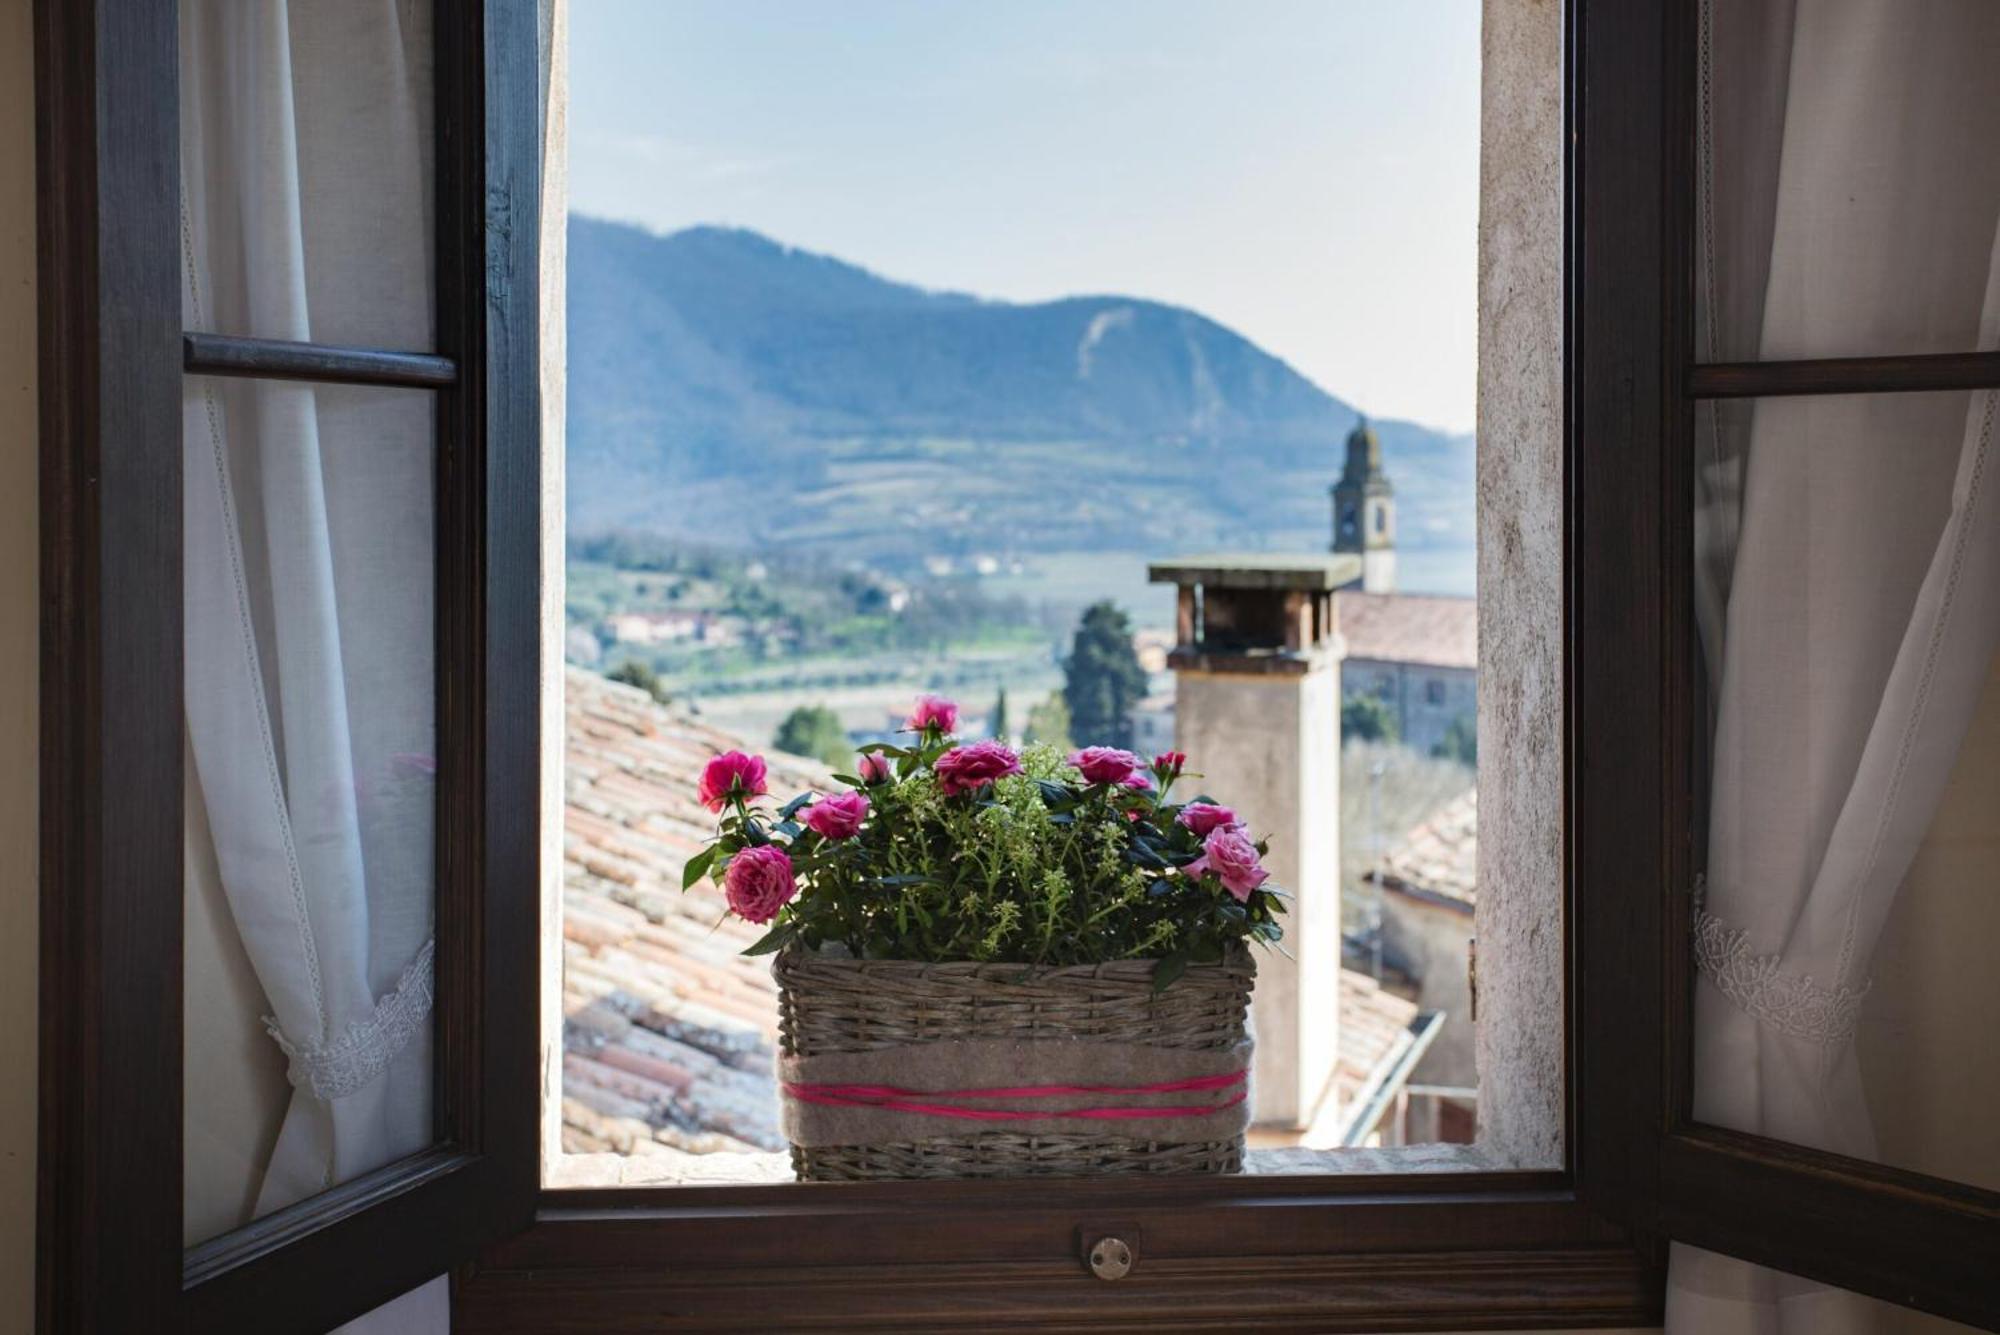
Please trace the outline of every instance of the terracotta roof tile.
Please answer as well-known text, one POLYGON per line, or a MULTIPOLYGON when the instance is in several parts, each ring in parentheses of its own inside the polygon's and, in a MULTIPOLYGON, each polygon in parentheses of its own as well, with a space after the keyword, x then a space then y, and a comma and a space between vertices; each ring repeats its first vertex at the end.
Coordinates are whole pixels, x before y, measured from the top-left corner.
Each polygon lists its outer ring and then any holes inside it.
POLYGON ((1477 604, 1475 598, 1410 594, 1374 594, 1348 590, 1336 594, 1336 621, 1349 658, 1472 670, 1477 667, 1477 604))
POLYGON ((1391 890, 1469 908, 1476 900, 1477 795, 1475 789, 1450 802, 1416 827, 1385 857, 1382 869, 1368 873, 1368 878, 1391 890))

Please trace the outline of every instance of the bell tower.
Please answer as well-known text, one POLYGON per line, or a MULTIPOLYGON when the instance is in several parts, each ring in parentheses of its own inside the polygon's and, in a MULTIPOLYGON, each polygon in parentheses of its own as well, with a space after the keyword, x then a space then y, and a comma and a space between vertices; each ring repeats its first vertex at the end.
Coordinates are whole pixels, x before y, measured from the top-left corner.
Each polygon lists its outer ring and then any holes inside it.
POLYGON ((1344 470, 1331 489, 1333 505, 1333 552, 1362 557, 1361 589, 1366 593, 1387 593, 1395 591, 1395 504, 1393 488, 1383 468, 1380 439, 1363 415, 1346 437, 1344 470))

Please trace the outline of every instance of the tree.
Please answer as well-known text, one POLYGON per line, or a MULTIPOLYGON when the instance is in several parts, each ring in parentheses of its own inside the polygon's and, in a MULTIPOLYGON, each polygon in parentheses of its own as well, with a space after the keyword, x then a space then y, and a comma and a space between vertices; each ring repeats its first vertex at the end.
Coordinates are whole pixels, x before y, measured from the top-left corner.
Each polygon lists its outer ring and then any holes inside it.
POLYGON ((843 767, 852 761, 854 753, 845 730, 838 717, 831 709, 821 705, 795 707, 781 722, 772 741, 777 749, 796 755, 816 758, 833 767, 843 767))
POLYGON ((606 674, 608 679, 639 688, 649 694, 657 704, 666 705, 671 697, 654 669, 640 660, 628 658, 606 674))
POLYGON ((1397 720, 1384 701, 1372 694, 1362 694, 1350 697, 1343 701, 1341 713, 1341 734, 1343 743, 1356 741, 1381 742, 1394 742, 1399 740, 1399 728, 1397 720))
POLYGON ((1477 742, 1476 719, 1472 714, 1461 714, 1453 719, 1440 741, 1431 749, 1433 757, 1454 761, 1470 767, 1477 767, 1477 742))
POLYGON ((1006 687, 1002 684, 998 691, 989 722, 989 733, 993 738, 1004 740, 1009 736, 1009 724, 1006 687))
POLYGON ((1087 607, 1075 632, 1071 654, 1065 662, 1064 699, 1071 718, 1070 735, 1080 744, 1131 747, 1131 710, 1146 693, 1147 676, 1137 660, 1128 616, 1112 602, 1104 601, 1087 607))
POLYGON ((1073 746, 1070 715, 1062 693, 1053 691, 1042 703, 1030 707, 1025 726, 1024 741, 1030 743, 1046 743, 1066 750, 1073 746))

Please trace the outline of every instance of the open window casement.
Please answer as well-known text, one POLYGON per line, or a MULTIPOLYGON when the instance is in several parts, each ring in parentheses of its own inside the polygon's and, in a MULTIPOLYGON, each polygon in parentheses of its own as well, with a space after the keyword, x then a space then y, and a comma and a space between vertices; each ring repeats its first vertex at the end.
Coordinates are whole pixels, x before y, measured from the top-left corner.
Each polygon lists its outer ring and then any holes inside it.
POLYGON ((1487 3, 1487 350, 1532 348, 1486 386, 1481 460, 1515 506, 1481 525, 1524 618, 1481 628, 1494 658, 1549 680, 1546 700, 1487 722, 1551 788, 1540 805, 1500 782, 1480 799, 1552 906, 1480 942, 1481 1024, 1522 1023, 1508 997, 1550 995, 1541 1063, 1481 1071, 1537 1115, 1486 1128, 1508 1152, 1477 1171, 1426 1172, 1386 1154, 1288 1176, 594 1188, 542 1184, 550 1064, 543 887, 553 835, 544 759, 563 714, 543 669, 553 494, 541 355, 543 154, 560 122, 560 0, 43 1, 36 6, 43 385, 42 1092, 38 1298, 40 1330, 467 1332, 819 1326, 1457 1330, 1559 1326, 1865 1332, 1890 1328, 1879 1300, 2000 1326, 2000 1178, 1931 1041, 1954 1024, 1975 1062, 1992 993, 1926 1011, 1990 889, 2000 577, 1992 437, 2000 385, 1999 21, 1984 0, 1827 0, 1487 3), (1086 1261, 1107 1237, 1128 1244, 1130 1271, 1108 1283, 1086 1261))
POLYGON ((1623 929, 1630 973, 1616 1021, 1654 1037, 1661 1062, 1626 1093, 1646 1110, 1637 1142, 1585 1147, 1630 1166, 1612 1179, 1633 1221, 1673 1240, 1665 1310, 1668 1331, 1811 1329, 1845 1333, 1905 1328, 1882 1299, 1981 1324, 2000 1323, 2000 1158, 1976 1090, 1994 1069, 1991 1044, 1942 1042, 1984 1029, 2000 1004, 1984 970, 1954 964, 1949 942, 1979 934, 1992 897, 1996 654, 2000 654, 2000 534, 1991 482, 2000 370, 2000 179, 1986 145, 2000 129, 2000 15, 1981 3, 1718 2, 1670 6, 1658 25, 1581 20, 1578 77, 1664 78, 1656 97, 1599 96, 1583 83, 1572 373, 1573 623, 1588 628, 1624 604, 1643 642, 1575 659, 1578 889, 1614 882, 1631 915, 1623 929), (1632 452, 1629 475, 1602 469, 1602 441, 1632 452))
POLYGON ((536 552, 538 464, 535 398, 541 18, 534 3, 187 2, 40 8, 46 585, 55 614, 45 646, 45 892, 41 1322, 45 1330, 270 1330, 443 1331, 450 1325, 446 1271, 533 1215, 535 1135, 534 1029, 536 552))

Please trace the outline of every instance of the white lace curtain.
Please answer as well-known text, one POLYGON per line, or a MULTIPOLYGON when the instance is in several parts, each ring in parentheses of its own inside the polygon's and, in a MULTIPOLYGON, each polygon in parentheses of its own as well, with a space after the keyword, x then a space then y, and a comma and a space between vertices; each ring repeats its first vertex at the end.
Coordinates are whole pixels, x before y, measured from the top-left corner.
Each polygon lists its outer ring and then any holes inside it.
MULTIPOLYGON (((1852 1037, 1876 942, 1938 805, 2000 642, 2000 467, 1995 460, 1995 392, 1782 399, 1706 407, 1698 421, 1697 585, 1713 705, 1712 777, 1706 885, 1697 938, 1695 1113, 1702 1121, 1866 1159, 1876 1148, 1852 1037)), ((1704 6, 1700 338, 1705 360, 1753 360, 2000 348, 2000 7, 1988 0, 1712 0, 1704 6)), ((1674 1249, 1667 1310, 1670 1335, 1855 1335, 1879 1329, 1883 1310, 1852 1295, 1683 1246, 1674 1249)))
MULTIPOLYGON (((191 377, 184 392, 186 643, 186 707, 192 757, 231 916, 268 1002, 270 1035, 286 1055, 293 1092, 255 1198, 261 1216, 431 1143, 431 925, 433 906, 433 407, 425 393, 191 377)), ((186 0, 181 4, 184 316, 189 328, 281 339, 422 349, 432 346, 429 11, 414 0, 186 0)), ((367 1332, 444 1332, 449 1323, 442 1279, 353 1324, 367 1332)))

